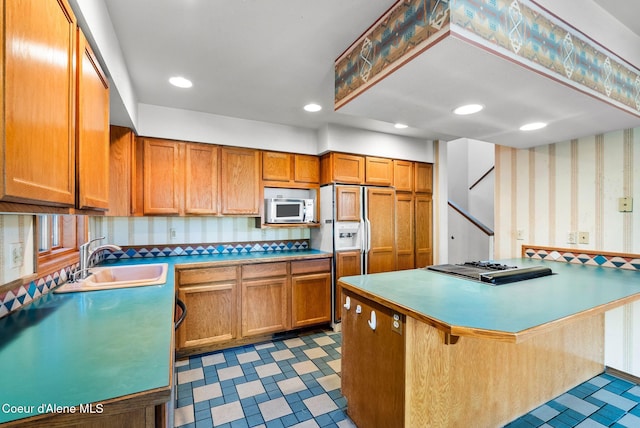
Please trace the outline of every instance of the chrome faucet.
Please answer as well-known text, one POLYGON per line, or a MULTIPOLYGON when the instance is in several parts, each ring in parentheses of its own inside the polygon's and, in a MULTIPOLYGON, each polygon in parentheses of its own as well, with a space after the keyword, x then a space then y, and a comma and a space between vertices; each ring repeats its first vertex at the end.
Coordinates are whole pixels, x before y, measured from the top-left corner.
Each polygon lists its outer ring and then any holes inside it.
POLYGON ((105 239, 104 235, 103 237, 93 239, 83 244, 79 247, 80 257, 80 265, 78 270, 73 274, 73 280, 84 279, 90 274, 89 270, 92 266, 92 262, 93 256, 97 254, 100 251, 107 249, 114 251, 119 251, 123 250, 119 246, 110 244, 101 245, 90 251, 90 247, 93 242, 99 241, 105 239))

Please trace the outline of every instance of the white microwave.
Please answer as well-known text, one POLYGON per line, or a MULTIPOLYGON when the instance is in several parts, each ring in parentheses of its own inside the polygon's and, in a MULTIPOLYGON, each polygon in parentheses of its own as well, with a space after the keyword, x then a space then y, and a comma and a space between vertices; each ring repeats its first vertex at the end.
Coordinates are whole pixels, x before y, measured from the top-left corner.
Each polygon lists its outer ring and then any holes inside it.
POLYGON ((315 212, 313 199, 283 198, 269 198, 265 200, 265 223, 310 223, 314 222, 314 216, 315 212))

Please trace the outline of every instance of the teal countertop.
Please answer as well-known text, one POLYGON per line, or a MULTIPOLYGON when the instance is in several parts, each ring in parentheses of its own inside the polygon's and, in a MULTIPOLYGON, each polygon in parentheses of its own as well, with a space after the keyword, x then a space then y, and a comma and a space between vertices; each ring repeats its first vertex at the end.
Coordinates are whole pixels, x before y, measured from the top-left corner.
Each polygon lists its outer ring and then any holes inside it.
POLYGON ((498 261, 508 265, 522 267, 541 265, 551 268, 554 275, 496 286, 420 269, 340 278, 348 287, 367 297, 393 306, 405 313, 436 325, 453 334, 479 336, 478 331, 487 333, 487 338, 494 334, 506 340, 517 341, 538 328, 552 322, 566 319, 586 311, 605 310, 626 302, 640 299, 640 272, 620 269, 517 258, 498 261))
POLYGON ((81 404, 96 403, 117 397, 169 386, 172 351, 171 337, 174 326, 174 265, 243 261, 263 261, 330 256, 330 254, 313 250, 227 255, 189 256, 125 259, 116 264, 169 263, 167 282, 163 285, 63 294, 49 293, 26 307, 0 319, 0 423, 37 415, 39 405, 77 406, 81 404), (8 406, 34 406, 33 411, 12 412, 8 406))

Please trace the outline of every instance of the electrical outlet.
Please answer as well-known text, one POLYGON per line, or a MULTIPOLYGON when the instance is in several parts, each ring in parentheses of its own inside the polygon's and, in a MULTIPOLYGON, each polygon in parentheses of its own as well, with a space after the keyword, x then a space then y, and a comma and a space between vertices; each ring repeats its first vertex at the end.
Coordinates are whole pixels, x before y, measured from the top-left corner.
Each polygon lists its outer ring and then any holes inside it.
POLYGON ((523 229, 518 229, 516 233, 517 237, 515 238, 518 240, 524 240, 525 238, 525 233, 523 229))
POLYGON ((392 324, 391 330, 396 333, 402 335, 402 331, 403 315, 397 313, 393 313, 392 324))
POLYGON ((577 233, 574 231, 569 231, 567 234, 567 243, 570 244, 576 244, 577 242, 577 233))
POLYGON ((581 244, 588 244, 589 242, 589 232, 578 232, 578 243, 581 244))
POLYGON ((169 230, 169 234, 170 240, 175 240, 176 238, 176 229, 174 228, 170 228, 169 230))
POLYGON ((630 197, 623 197, 618 199, 618 211, 621 212, 632 212, 633 210, 633 199, 630 197))
POLYGON ((10 255, 10 268, 14 269, 22 267, 24 262, 24 246, 22 242, 10 243, 9 253, 10 255))

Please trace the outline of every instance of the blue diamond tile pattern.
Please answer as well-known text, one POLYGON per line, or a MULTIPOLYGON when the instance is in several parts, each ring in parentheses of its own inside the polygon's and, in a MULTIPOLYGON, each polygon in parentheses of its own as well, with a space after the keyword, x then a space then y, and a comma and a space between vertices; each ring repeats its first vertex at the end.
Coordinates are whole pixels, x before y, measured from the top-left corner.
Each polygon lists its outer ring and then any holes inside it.
MULTIPOLYGON (((347 414, 347 403, 340 390, 341 360, 341 333, 330 331, 314 331, 283 339, 239 347, 191 357, 175 362, 177 380, 174 427, 356 427, 347 414)), ((640 385, 603 373, 566 392, 506 425, 506 428, 557 427, 640 427, 640 385)))
POLYGON ((558 249, 550 252, 549 248, 533 248, 524 249, 524 255, 529 258, 541 260, 552 260, 560 262, 579 264, 597 265, 599 266, 632 270, 640 270, 640 259, 634 258, 631 255, 622 257, 617 254, 586 254, 578 252, 568 252, 563 249, 558 249))

